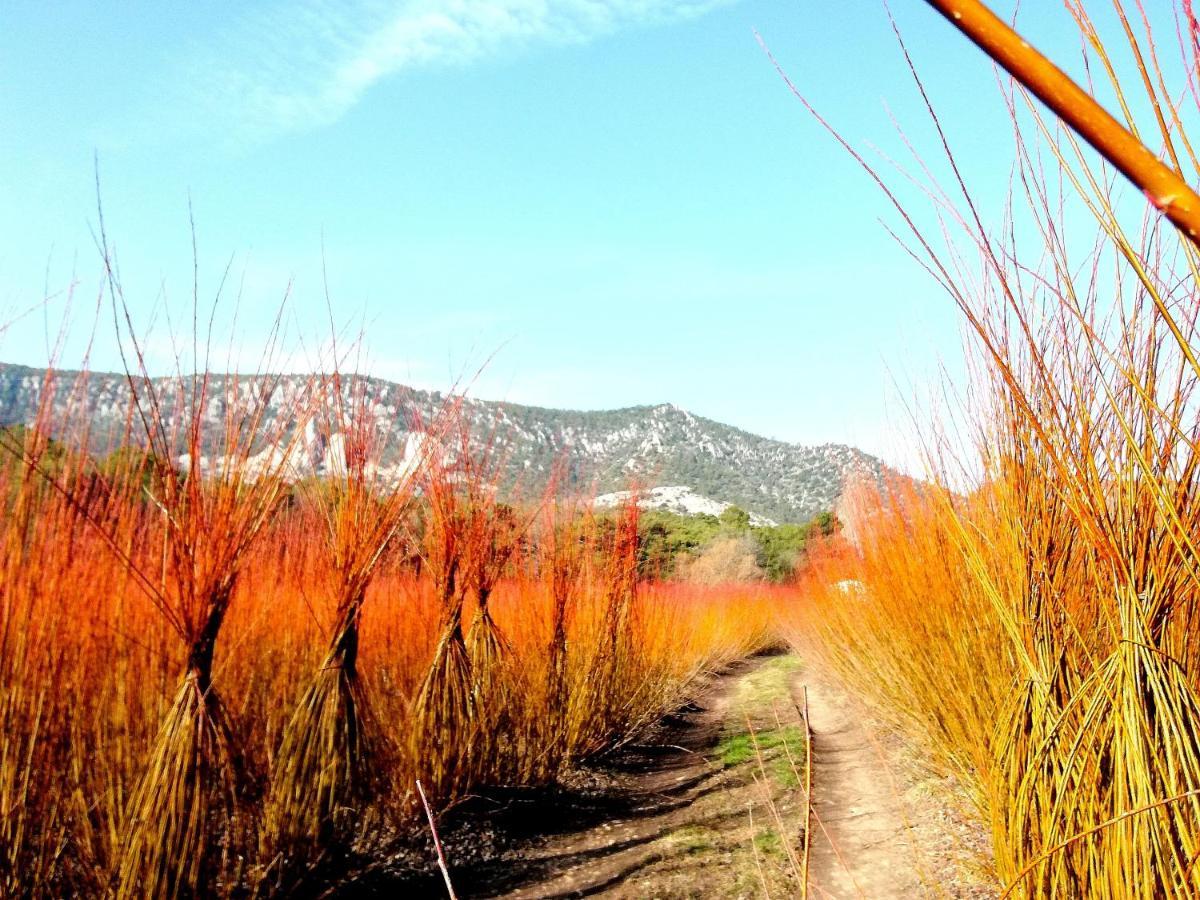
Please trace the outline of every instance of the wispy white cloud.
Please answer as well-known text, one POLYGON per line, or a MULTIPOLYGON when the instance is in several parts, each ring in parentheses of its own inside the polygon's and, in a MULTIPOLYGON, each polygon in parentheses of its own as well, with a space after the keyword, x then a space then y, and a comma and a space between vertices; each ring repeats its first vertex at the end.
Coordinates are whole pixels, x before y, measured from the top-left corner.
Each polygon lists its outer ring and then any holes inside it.
POLYGON ((537 45, 558 45, 588 42, 625 28, 668 23, 692 18, 736 0, 400 0, 388 3, 372 0, 347 3, 307 0, 301 3, 282 3, 240 18, 214 43, 199 47, 188 68, 188 81, 203 88, 199 102, 204 118, 222 122, 225 133, 247 138, 315 128, 336 121, 380 81, 412 67, 467 64, 537 45))

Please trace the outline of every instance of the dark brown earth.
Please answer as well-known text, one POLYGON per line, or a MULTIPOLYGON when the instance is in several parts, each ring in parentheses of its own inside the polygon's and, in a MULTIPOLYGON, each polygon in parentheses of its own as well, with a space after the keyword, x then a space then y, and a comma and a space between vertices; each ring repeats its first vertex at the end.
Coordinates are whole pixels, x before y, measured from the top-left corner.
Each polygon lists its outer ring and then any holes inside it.
MULTIPOLYGON (((794 724, 797 716, 786 683, 795 667, 794 656, 775 655, 750 658, 696 682, 691 700, 636 741, 588 765, 567 788, 493 799, 494 807, 482 822, 478 808, 442 828, 454 887, 459 898, 564 898, 571 897, 644 898, 759 897, 764 879, 782 896, 791 896, 796 888, 785 846, 799 846, 804 802, 781 746, 769 746, 779 726, 772 704, 794 724), (749 740, 749 727, 764 737, 761 766, 749 740), (784 838, 767 802, 770 798, 789 833, 784 838), (472 834, 486 846, 472 846, 472 834)), ((395 873, 379 896, 446 897, 445 887, 436 871, 418 875, 395 873)), ((792 723, 787 750, 802 749, 799 729, 792 723)))
MULTIPOLYGON (((801 896, 800 855, 804 832, 804 736, 799 709, 807 689, 812 735, 814 807, 809 896, 816 898, 994 897, 997 892, 983 864, 988 844, 978 824, 965 812, 954 784, 921 771, 919 753, 877 723, 825 673, 789 654, 754 657, 696 682, 690 701, 631 744, 588 764, 557 790, 492 793, 447 816, 440 826, 455 890, 460 900, 549 900, 553 898, 600 897, 627 900, 778 898, 801 896)), ((448 895, 427 849, 375 873, 345 896, 440 898, 448 895)))

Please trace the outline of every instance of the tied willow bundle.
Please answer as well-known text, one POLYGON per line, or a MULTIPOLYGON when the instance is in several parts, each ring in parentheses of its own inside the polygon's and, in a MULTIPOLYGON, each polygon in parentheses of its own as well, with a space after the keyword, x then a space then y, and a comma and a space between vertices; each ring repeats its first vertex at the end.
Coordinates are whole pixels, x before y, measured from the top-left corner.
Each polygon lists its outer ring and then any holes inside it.
MULTIPOLYGON (((222 455, 203 468, 201 429, 213 392, 208 374, 180 380, 173 399, 146 377, 134 390, 156 471, 153 477, 163 560, 161 581, 140 577, 157 609, 185 646, 184 674, 154 742, 150 758, 128 805, 117 875, 117 897, 188 897, 210 892, 217 881, 237 881, 242 863, 227 848, 243 825, 238 808, 242 767, 234 733, 213 678, 214 656, 220 631, 234 597, 242 560, 285 494, 284 470, 290 458, 291 442, 280 430, 266 440, 268 463, 251 466, 253 444, 270 430, 266 418, 276 386, 272 381, 226 378, 223 399, 226 410, 222 455), (177 473, 171 465, 179 441, 166 430, 168 402, 183 425, 185 470, 177 473)), ((306 411, 300 398, 292 398, 275 422, 303 422, 306 411)))
POLYGON ((375 767, 382 741, 358 672, 360 623, 367 592, 382 560, 404 528, 417 476, 425 464, 424 455, 437 439, 416 431, 405 446, 405 456, 390 468, 383 464, 386 433, 362 380, 355 378, 346 386, 336 372, 325 388, 326 416, 334 433, 328 436, 335 471, 321 483, 310 484, 311 501, 316 509, 329 554, 328 594, 334 608, 328 648, 321 664, 287 724, 275 762, 265 811, 264 846, 268 881, 285 890, 310 869, 345 852, 372 819, 365 815, 379 780, 375 767))

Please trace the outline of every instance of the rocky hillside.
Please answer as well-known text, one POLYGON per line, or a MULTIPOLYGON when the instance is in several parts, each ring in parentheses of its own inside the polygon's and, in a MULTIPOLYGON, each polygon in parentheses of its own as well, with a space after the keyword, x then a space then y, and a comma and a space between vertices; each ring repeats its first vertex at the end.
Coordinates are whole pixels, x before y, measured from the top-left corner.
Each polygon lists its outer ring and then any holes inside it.
MULTIPOLYGON (((616 508, 636 497, 641 508, 662 510, 684 516, 706 515, 717 517, 736 504, 707 497, 698 493, 687 485, 669 485, 599 494, 593 500, 597 508, 616 508)), ((778 523, 755 512, 750 512, 750 526, 774 526, 778 523)))
MULTIPOLYGON (((635 483, 643 487, 686 486, 694 493, 722 503, 731 503, 776 522, 803 521, 836 505, 848 477, 856 472, 875 479, 885 471, 881 460, 840 443, 806 446, 768 439, 691 414, 672 405, 644 406, 604 411, 557 410, 470 399, 463 407, 476 435, 488 435, 507 461, 507 480, 532 491, 540 489, 559 465, 563 490, 602 493, 619 491, 635 483)), ((33 424, 45 399, 53 433, 86 428, 91 448, 98 452, 120 441, 130 427, 130 386, 124 375, 62 372, 47 380, 46 371, 0 363, 0 425, 33 424)), ((441 395, 371 378, 366 384, 380 428, 394 430, 399 454, 406 443, 403 438, 417 420, 427 421, 446 399, 441 395)), ((239 378, 234 391, 225 376, 214 376, 204 414, 209 430, 207 452, 215 452, 228 402, 249 398, 262 391, 267 379, 239 378)), ((271 415, 286 416, 292 400, 310 387, 310 376, 277 376, 270 403, 271 415)), ((156 392, 165 399, 162 417, 172 420, 183 402, 170 400, 186 394, 178 379, 155 379, 156 392)), ((327 438, 309 454, 307 464, 318 475, 329 463, 322 455, 332 442, 327 438)))

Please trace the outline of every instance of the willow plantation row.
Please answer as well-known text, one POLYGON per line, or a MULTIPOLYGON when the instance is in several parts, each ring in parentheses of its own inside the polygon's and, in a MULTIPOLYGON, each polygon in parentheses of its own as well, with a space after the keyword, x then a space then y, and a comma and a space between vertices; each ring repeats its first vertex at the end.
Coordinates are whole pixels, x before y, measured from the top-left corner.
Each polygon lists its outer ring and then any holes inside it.
POLYGON ((407 449, 390 447, 365 381, 336 375, 312 380, 311 389, 280 400, 268 379, 184 378, 161 382, 133 378, 125 431, 103 437, 108 452, 98 454, 76 403, 88 378, 48 375, 37 425, 4 430, 0 490, 4 505, 0 606, 0 895, 237 896, 318 892, 387 855, 421 828, 417 779, 434 806, 443 809, 479 786, 551 784, 562 771, 663 713, 697 672, 754 650, 770 640, 773 607, 790 599, 789 589, 750 585, 706 589, 639 579, 636 504, 603 514, 581 502, 556 499, 554 482, 537 498, 501 481, 503 455, 496 435, 471 435, 453 401, 423 423, 413 418, 407 449), (338 445, 337 464, 327 476, 296 480, 290 467, 313 421, 338 445), (223 408, 219 440, 204 430, 205 412, 223 408))

